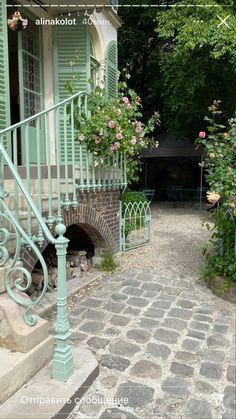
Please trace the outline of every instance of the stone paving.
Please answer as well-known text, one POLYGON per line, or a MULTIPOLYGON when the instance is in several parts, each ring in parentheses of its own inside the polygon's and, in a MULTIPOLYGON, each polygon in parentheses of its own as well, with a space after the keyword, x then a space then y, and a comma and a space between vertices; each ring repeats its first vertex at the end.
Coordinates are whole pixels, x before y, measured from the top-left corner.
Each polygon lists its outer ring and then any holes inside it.
POLYGON ((142 271, 131 269, 126 271, 106 276, 98 284, 86 291, 84 295, 75 297, 70 312, 70 320, 72 329, 71 340, 72 345, 84 345, 93 351, 100 364, 100 375, 86 394, 83 402, 77 406, 70 418, 127 419, 139 418, 143 419, 154 418, 235 419, 236 410, 235 403, 236 367, 235 342, 235 306, 216 297, 200 282, 193 284, 181 279, 172 279, 160 276, 153 270, 142 271))

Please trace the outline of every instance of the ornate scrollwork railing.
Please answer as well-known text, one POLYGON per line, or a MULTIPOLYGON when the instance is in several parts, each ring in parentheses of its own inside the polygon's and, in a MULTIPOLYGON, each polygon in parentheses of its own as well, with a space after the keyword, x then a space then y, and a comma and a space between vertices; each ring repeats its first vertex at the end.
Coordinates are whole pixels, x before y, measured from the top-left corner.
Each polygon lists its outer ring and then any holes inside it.
MULTIPOLYGON (((13 211, 10 210, 6 202, 8 195, 4 188, 4 182, 0 182, 0 218, 5 220, 6 225, 1 226, 0 233, 0 266, 6 266, 5 284, 8 295, 17 303, 25 307, 24 319, 28 325, 32 326, 37 322, 37 316, 33 313, 29 311, 43 298, 48 286, 48 273, 46 264, 40 251, 34 241, 32 236, 25 232, 13 211), (36 254, 42 266, 44 277, 44 285, 41 295, 37 299, 33 301, 23 298, 23 294, 27 291, 31 284, 32 280, 31 275, 26 268, 15 265, 20 258, 20 252, 22 243, 29 246, 36 254), (15 239, 15 253, 12 261, 7 267, 7 263, 11 260, 7 248, 7 244, 10 238, 10 227, 13 228, 15 239), (15 290, 12 289, 12 275, 18 273, 24 276, 20 276, 14 281, 15 290)), ((63 381, 67 380, 71 375, 73 371, 73 359, 71 349, 68 340, 70 333, 70 327, 68 319, 66 283, 66 257, 68 241, 64 236, 66 228, 62 223, 58 223, 55 228, 55 232, 59 237, 54 238, 45 221, 30 195, 15 166, 7 152, 1 140, 0 141, 0 179, 3 180, 3 172, 4 164, 7 166, 11 173, 17 188, 21 190, 21 193, 27 203, 28 209, 34 216, 39 226, 39 230, 46 240, 55 245, 57 255, 58 271, 58 290, 57 305, 56 340, 56 344, 53 362, 53 369, 52 374, 53 378, 63 381)))
POLYGON ((18 222, 11 213, 3 199, 0 197, 1 206, 0 217, 3 219, 13 227, 15 238, 15 252, 13 258, 11 258, 6 246, 10 238, 10 233, 8 229, 4 227, 0 229, 1 240, 0 241, 0 266, 6 265, 5 284, 6 291, 13 300, 14 301, 19 304, 27 307, 24 314, 24 320, 28 325, 33 326, 37 321, 37 316, 29 311, 36 306, 41 301, 47 290, 48 286, 48 272, 46 264, 40 251, 33 241, 24 231, 18 222), (32 278, 30 272, 22 266, 17 266, 17 261, 20 261, 20 256, 22 237, 27 244, 28 244, 39 260, 43 271, 44 283, 43 288, 39 296, 35 300, 27 299, 27 300, 20 295, 21 292, 26 293, 29 289, 32 283, 32 278), (14 280, 14 284, 12 284, 12 277, 16 278, 16 273, 21 274, 14 280))

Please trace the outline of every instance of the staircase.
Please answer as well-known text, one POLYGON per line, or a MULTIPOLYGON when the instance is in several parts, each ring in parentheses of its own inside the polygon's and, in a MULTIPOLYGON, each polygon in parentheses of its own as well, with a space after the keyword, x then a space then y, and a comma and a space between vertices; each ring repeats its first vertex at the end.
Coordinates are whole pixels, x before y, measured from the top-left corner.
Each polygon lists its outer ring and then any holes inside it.
POLYGON ((0 284, 0 289, 7 292, 10 299, 21 307, 25 307, 24 320, 27 325, 34 327, 38 320, 33 310, 36 305, 44 296, 48 287, 48 271, 40 250, 46 241, 53 244, 56 249, 58 265, 58 274, 57 317, 55 341, 56 345, 53 359, 52 376, 55 380, 66 381, 73 374, 73 359, 71 349, 68 342, 70 326, 68 320, 66 286, 66 257, 68 241, 64 236, 66 228, 63 224, 63 212, 78 207, 78 191, 84 193, 124 188, 126 184, 126 166, 125 157, 121 154, 117 153, 103 161, 87 151, 85 146, 76 141, 78 135, 74 118, 75 105, 83 112, 87 113, 87 93, 80 92, 46 110, 30 117, 19 123, 0 131, 0 267, 5 278, 5 285, 0 284), (30 273, 20 264, 20 255, 25 246, 35 253, 41 264, 44 274, 44 287, 42 293, 37 299, 32 301, 24 296, 31 283, 30 273), (19 167, 19 154, 23 162, 19 167))

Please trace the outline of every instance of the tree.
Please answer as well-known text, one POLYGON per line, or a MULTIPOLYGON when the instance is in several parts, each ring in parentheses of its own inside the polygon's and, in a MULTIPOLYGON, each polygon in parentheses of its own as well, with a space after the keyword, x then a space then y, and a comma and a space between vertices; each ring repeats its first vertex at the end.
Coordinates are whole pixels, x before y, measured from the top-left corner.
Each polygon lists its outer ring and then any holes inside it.
MULTIPOLYGON (((236 52, 235 11, 236 7, 232 1, 232 7, 225 7, 226 1, 201 0, 200 4, 206 7, 183 7, 186 1, 173 1, 168 3, 168 7, 152 8, 121 8, 118 12, 125 23, 119 32, 119 60, 121 70, 128 62, 130 69, 130 86, 137 91, 142 100, 144 117, 148 118, 155 109, 160 111, 162 124, 161 129, 167 129, 194 139, 209 104, 215 99, 221 99, 223 114, 231 115, 236 108, 236 95, 231 93, 236 91, 236 52), (226 25, 222 24, 218 27, 221 22, 217 15, 223 18, 230 15, 226 22, 230 25, 230 30, 226 25)), ((192 5, 199 5, 199 0, 191 0, 192 5)), ((160 1, 155 3, 161 6, 164 2, 160 1)))
MULTIPOLYGON (((156 9, 139 7, 124 7, 119 9, 119 16, 123 19, 124 23, 118 33, 119 47, 119 64, 120 70, 127 67, 131 76, 129 83, 130 88, 134 88, 142 99, 144 119, 148 119, 152 113, 160 108, 160 94, 155 94, 152 85, 154 80, 156 84, 160 80, 159 63, 159 42, 163 42, 155 31, 156 25, 155 16, 156 18, 156 9)), ((136 5, 140 4, 140 1, 134 0, 131 4, 136 5)), ((151 4, 151 0, 147 0, 144 4, 151 4)), ((130 0, 125 0, 123 4, 127 3, 130 4, 130 0)), ((160 1, 156 3, 162 3, 160 1)))
MULTIPOLYGON (((161 94, 163 98, 163 114, 167 127, 173 131, 179 132, 195 137, 193 133, 197 131, 209 104, 215 99, 221 99, 224 113, 230 115, 236 108, 235 95, 231 93, 236 91, 236 43, 235 18, 232 8, 223 6, 220 2, 204 0, 200 3, 206 7, 180 7, 187 2, 176 2, 176 6, 166 10, 158 12, 156 33, 166 42, 161 52, 161 75, 163 86, 161 94), (228 16, 227 23, 230 28, 221 21, 217 15, 223 19, 228 16)), ((192 0, 190 4, 199 4, 198 0, 192 0)))

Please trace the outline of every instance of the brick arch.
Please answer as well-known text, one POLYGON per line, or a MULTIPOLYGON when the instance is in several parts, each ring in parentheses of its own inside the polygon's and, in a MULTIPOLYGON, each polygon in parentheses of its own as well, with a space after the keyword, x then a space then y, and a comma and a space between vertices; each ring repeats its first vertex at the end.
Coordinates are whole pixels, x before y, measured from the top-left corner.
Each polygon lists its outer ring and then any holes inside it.
POLYGON ((93 242, 95 246, 95 254, 100 253, 99 249, 106 247, 114 248, 114 244, 115 240, 112 230, 105 220, 101 212, 97 211, 93 208, 83 204, 79 204, 77 208, 69 211, 64 211, 63 216, 64 223, 68 227, 71 225, 76 224, 82 228, 86 232, 93 242))
MULTIPOLYGON (((107 203, 113 194, 111 191, 108 195, 95 193, 91 200, 91 202, 85 195, 81 196, 81 200, 85 200, 86 204, 82 203, 79 204, 76 209, 72 208, 68 210, 64 210, 62 215, 64 224, 68 227, 74 224, 76 224, 82 228, 86 232, 93 242, 95 247, 95 255, 99 256, 104 248, 109 247, 115 254, 119 249, 119 223, 117 219, 118 201, 116 196, 114 193, 115 202, 107 209, 107 203), (100 198, 102 197, 102 205, 101 202, 98 210, 94 209, 91 205, 96 206, 96 200, 100 198), (111 210, 113 213, 112 217, 110 214, 111 210)), ((26 269, 31 272, 38 260, 36 255, 25 247, 22 251, 21 255, 21 259, 26 269)), ((42 253, 49 243, 46 240, 40 249, 42 253)))

